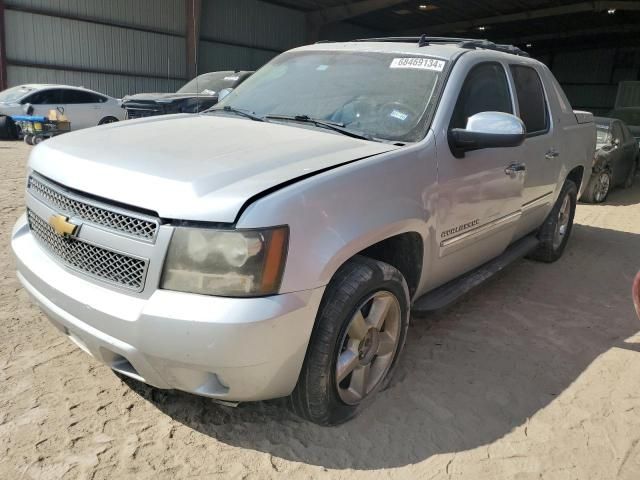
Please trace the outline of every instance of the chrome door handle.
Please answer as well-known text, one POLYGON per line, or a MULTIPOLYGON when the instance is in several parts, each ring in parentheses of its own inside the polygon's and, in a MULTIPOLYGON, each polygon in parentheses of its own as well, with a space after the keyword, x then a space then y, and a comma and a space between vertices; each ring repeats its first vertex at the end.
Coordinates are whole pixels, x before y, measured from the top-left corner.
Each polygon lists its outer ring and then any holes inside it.
POLYGON ((545 158, 548 160, 551 160, 555 158, 559 157, 560 153, 554 150, 550 150, 545 154, 545 158))
POLYGON ((505 174, 511 176, 515 176, 518 172, 522 172, 526 171, 526 165, 521 163, 514 163, 505 168, 505 174))

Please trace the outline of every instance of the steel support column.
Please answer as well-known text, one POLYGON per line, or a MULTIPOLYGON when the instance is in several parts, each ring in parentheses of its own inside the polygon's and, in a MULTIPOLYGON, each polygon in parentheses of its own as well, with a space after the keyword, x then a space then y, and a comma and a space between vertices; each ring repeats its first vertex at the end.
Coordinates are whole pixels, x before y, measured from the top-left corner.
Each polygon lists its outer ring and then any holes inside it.
POLYGON ((202 0, 185 0, 186 18, 185 40, 186 44, 186 75, 187 79, 192 79, 197 75, 198 49, 200 37, 200 23, 202 8, 202 0))
POLYGON ((4 0, 0 0, 0 90, 4 90, 8 87, 7 72, 6 43, 5 24, 5 4, 4 0))

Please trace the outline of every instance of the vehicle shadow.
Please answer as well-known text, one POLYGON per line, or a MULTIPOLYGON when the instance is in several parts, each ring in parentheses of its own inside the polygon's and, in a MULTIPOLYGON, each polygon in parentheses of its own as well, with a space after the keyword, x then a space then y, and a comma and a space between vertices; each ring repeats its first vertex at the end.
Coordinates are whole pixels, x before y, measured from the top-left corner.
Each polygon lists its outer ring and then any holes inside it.
POLYGON ((126 381, 134 390, 176 421, 226 444, 268 453, 284 459, 332 468, 365 470, 403 466, 422 461, 435 454, 462 451, 488 444, 504 436, 546 407, 571 386, 597 357, 615 347, 640 351, 640 345, 624 341, 640 330, 630 295, 633 277, 640 266, 638 252, 640 235, 576 225, 571 242, 563 258, 555 264, 548 265, 522 260, 469 295, 461 302, 444 312, 412 321, 405 351, 391 386, 354 420, 338 427, 324 428, 300 420, 286 409, 284 400, 246 404, 234 409, 217 405, 206 399, 179 392, 155 390, 132 380, 126 381))

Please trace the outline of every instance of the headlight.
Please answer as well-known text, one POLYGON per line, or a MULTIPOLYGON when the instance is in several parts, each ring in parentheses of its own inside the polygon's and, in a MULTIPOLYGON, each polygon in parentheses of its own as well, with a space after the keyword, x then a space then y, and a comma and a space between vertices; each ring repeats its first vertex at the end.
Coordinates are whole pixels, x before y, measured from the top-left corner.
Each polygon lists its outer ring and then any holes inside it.
POLYGON ((219 230, 199 228, 177 227, 173 235, 165 262, 160 288, 171 290, 211 295, 238 297, 245 297, 269 295, 277 293, 283 272, 288 243, 288 227, 282 227, 259 230, 219 230))

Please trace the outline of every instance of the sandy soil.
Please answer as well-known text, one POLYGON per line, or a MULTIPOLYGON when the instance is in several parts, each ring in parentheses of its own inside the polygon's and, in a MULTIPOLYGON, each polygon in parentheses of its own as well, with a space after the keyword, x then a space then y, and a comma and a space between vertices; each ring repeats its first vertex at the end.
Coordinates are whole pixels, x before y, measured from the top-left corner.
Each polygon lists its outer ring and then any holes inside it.
POLYGON ((563 259, 552 266, 521 261, 447 311, 431 318, 414 318, 405 353, 393 383, 362 416, 339 428, 322 428, 302 422, 284 409, 279 401, 245 405, 233 410, 184 393, 158 391, 132 381, 124 382, 59 335, 36 308, 32 307, 17 281, 8 243, 11 226, 22 209, 25 159, 29 149, 20 143, 0 143, 0 262, 4 267, 0 277, 0 479, 110 478, 165 479, 176 478, 292 478, 557 479, 640 480, 640 326, 630 299, 631 278, 640 267, 640 184, 633 191, 616 191, 605 206, 579 205, 574 235, 563 259))

